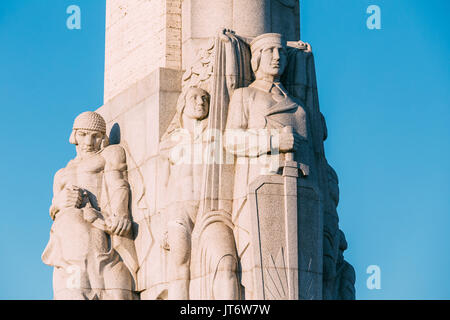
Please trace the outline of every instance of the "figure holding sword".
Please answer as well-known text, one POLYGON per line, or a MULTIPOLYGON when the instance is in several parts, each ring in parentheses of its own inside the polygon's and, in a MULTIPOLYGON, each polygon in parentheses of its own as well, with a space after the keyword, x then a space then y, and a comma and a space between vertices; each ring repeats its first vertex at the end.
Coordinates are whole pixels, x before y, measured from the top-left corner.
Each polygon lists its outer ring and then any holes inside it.
MULTIPOLYGON (((251 63, 256 79, 249 87, 236 89, 230 103, 225 136, 225 149, 236 156, 233 204, 233 221, 235 225, 235 235, 238 253, 241 262, 242 284, 244 286, 246 299, 256 298, 261 299, 265 298, 257 284, 261 282, 255 275, 255 270, 261 267, 254 249, 257 230, 254 230, 254 221, 256 214, 261 219, 260 223, 264 224, 264 220, 271 217, 252 211, 252 205, 249 200, 249 187, 257 180, 266 175, 271 175, 275 178, 266 177, 268 180, 277 178, 286 179, 290 194, 296 193, 297 165, 294 161, 294 152, 300 169, 300 176, 306 178, 310 173, 310 163, 309 158, 311 151, 308 134, 307 114, 301 105, 293 98, 289 94, 280 82, 280 78, 286 68, 287 62, 286 42, 281 34, 269 33, 257 37, 251 43, 251 63), (282 166, 284 172, 278 171, 282 166), (261 174, 265 170, 266 174, 261 174)), ((298 211, 290 203, 283 210, 296 217, 298 211)), ((296 299, 296 293, 286 294, 284 298, 296 299)), ((276 221, 287 220, 285 213, 275 212, 284 216, 276 221)), ((290 230, 282 229, 286 232, 291 234, 290 230)), ((280 248, 285 248, 285 242, 280 248)))

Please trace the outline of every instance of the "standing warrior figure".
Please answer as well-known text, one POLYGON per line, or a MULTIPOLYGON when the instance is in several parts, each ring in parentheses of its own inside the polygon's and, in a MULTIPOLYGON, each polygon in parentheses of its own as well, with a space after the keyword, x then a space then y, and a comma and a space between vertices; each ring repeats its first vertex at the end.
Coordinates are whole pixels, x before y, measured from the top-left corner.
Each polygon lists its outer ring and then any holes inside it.
POLYGON ((136 254, 132 238, 131 223, 129 212, 129 196, 130 190, 127 178, 126 153, 120 145, 108 146, 105 120, 96 112, 86 112, 79 115, 74 122, 70 143, 76 145, 77 157, 70 161, 67 166, 56 173, 54 180, 54 195, 50 211, 51 217, 54 221, 51 230, 49 242, 42 256, 43 263, 54 267, 53 285, 55 299, 75 300, 98 299, 110 300, 114 299, 123 300, 136 298, 135 290, 136 254))
POLYGON ((269 33, 257 37, 251 43, 251 64, 256 80, 247 87, 235 90, 230 103, 225 136, 225 148, 237 157, 236 163, 233 202, 233 221, 235 225, 235 235, 238 253, 241 264, 242 285, 245 289, 245 299, 251 299, 255 297, 254 271, 258 264, 254 260, 253 254, 256 243, 252 243, 252 215, 250 202, 248 196, 248 186, 259 176, 269 174, 276 174, 277 167, 272 164, 284 159, 286 153, 296 152, 295 161, 299 162, 302 176, 308 176, 310 164, 308 158, 311 152, 308 140, 308 131, 307 115, 305 111, 289 94, 280 82, 280 78, 287 65, 286 42, 281 34, 269 33))

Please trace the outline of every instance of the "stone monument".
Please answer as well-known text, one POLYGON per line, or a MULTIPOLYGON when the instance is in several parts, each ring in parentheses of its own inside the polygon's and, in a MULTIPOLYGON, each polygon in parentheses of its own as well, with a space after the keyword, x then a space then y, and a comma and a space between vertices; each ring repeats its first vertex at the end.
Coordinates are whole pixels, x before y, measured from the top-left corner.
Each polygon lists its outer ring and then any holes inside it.
POLYGON ((343 256, 348 244, 339 226, 337 210, 339 191, 337 175, 325 158, 324 143, 328 135, 325 121, 319 107, 313 55, 310 45, 300 41, 300 19, 299 0, 107 0, 105 75, 105 105, 96 111, 82 114, 75 120, 71 142, 77 145, 77 157, 55 175, 54 199, 50 211, 54 222, 49 243, 42 260, 55 268, 54 279, 55 299, 266 299, 354 299, 355 272, 343 256), (73 283, 73 268, 79 271, 81 282, 73 283))

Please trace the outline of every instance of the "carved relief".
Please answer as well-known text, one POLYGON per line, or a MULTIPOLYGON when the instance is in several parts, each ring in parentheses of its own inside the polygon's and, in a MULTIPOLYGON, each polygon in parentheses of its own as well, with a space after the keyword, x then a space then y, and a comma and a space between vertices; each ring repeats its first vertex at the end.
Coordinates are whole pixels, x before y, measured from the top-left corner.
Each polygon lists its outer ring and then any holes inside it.
MULTIPOLYGON (((325 120, 319 110, 313 58, 310 45, 301 41, 288 43, 282 35, 277 33, 264 34, 250 40, 242 38, 229 29, 221 29, 205 48, 199 49, 196 61, 187 68, 182 80, 182 92, 178 100, 175 115, 159 144, 157 178, 151 177, 158 184, 154 212, 144 212, 149 242, 148 265, 153 265, 141 276, 151 278, 147 297, 167 299, 354 299, 354 270, 342 257, 347 245, 343 232, 339 230, 337 211, 339 192, 336 172, 326 163, 323 147, 327 134, 325 120)), ((71 140, 77 147, 77 157, 55 175, 55 191, 51 213, 54 223, 49 244, 43 255, 44 262, 55 267, 55 297, 75 299, 135 299, 137 267, 129 214, 129 186, 127 180, 126 153, 121 145, 109 146, 104 120, 96 113, 84 113, 76 119, 71 140), (70 266, 81 269, 81 285, 76 288, 66 287, 72 278, 66 272, 70 266)), ((139 204, 147 193, 143 187, 135 190, 133 196, 139 210, 146 211, 148 206, 139 204)), ((296 8, 295 1, 272 1, 290 11, 296 8)), ((144 185, 141 171, 138 184, 144 185)))
POLYGON ((205 49, 199 49, 197 61, 188 68, 183 78, 183 92, 178 103, 177 114, 161 142, 161 156, 165 156, 171 164, 168 182, 166 194, 183 198, 182 185, 188 190, 195 190, 195 198, 179 201, 167 200, 168 238, 165 247, 168 251, 170 281, 168 298, 181 299, 302 299, 339 298, 334 283, 351 283, 348 265, 341 263, 337 272, 338 248, 342 249, 336 219, 335 226, 330 226, 319 204, 323 200, 328 205, 333 197, 333 183, 326 187, 321 180, 324 171, 328 173, 323 151, 323 142, 327 134, 325 122, 315 99, 316 92, 311 46, 301 41, 287 43, 280 34, 264 34, 251 41, 239 37, 229 30, 223 28, 205 49), (232 165, 224 160, 223 155, 211 162, 201 162, 195 174, 191 151, 187 163, 182 161, 183 169, 177 169, 171 156, 183 154, 178 148, 187 142, 197 141, 202 150, 216 149, 219 140, 219 149, 234 159, 232 165), (193 95, 210 97, 208 117, 194 118, 197 127, 183 122, 188 98, 193 95), (326 282, 322 293, 322 270, 328 276, 329 264, 322 254, 328 255, 328 234, 332 234, 332 287, 329 296, 326 282), (201 188, 185 182, 183 175, 202 184, 201 188), (330 191, 331 198, 324 199, 323 192, 330 191), (322 241, 322 223, 326 233, 322 241), (175 138, 177 131, 182 137, 175 138))
POLYGON ((137 268, 136 256, 131 229, 132 224, 129 214, 129 191, 125 151, 119 146, 108 146, 105 121, 99 114, 92 112, 84 112, 75 119, 70 142, 76 146, 77 154, 76 158, 70 161, 67 166, 56 173, 54 181, 54 195, 50 212, 51 217, 54 221, 50 235, 50 240, 42 256, 44 263, 54 267, 54 299, 135 299, 135 275, 137 268))

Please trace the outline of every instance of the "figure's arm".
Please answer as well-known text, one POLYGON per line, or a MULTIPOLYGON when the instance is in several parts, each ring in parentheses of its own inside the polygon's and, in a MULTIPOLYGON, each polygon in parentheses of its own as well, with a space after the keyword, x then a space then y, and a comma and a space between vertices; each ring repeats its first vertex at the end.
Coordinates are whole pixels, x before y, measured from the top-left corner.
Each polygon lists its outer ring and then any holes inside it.
POLYGON ((225 149, 230 153, 240 157, 258 157, 262 155, 267 154, 271 151, 271 137, 267 130, 263 129, 262 130, 250 129, 227 129, 225 133, 225 149))
POLYGON ((173 152, 173 148, 177 147, 177 145, 181 143, 181 139, 180 141, 181 136, 177 134, 177 129, 164 137, 163 138, 160 142, 159 145, 159 154, 161 158, 165 160, 171 164, 173 164, 172 154, 173 152))
POLYGON ((56 217, 56 216, 62 209, 69 208, 76 208, 80 206, 82 201, 82 196, 81 191, 78 187, 74 186, 66 186, 63 177, 64 173, 64 169, 60 169, 55 175, 54 179, 52 204, 50 208, 50 215, 53 221, 56 217))
POLYGON ((244 89, 240 88, 235 91, 230 102, 229 107, 227 122, 225 133, 225 149, 230 153, 240 157, 257 157, 261 155, 269 153, 271 149, 271 138, 267 129, 256 129, 248 128, 248 109, 244 100, 244 89))
POLYGON ((115 234, 120 236, 127 235, 131 230, 131 223, 129 213, 129 198, 130 188, 127 179, 127 172, 126 155, 124 150, 121 146, 116 145, 107 147, 103 152, 103 154, 105 161, 104 178, 109 198, 108 200, 110 204, 110 231, 115 234))
POLYGON ((54 220, 55 220, 56 215, 60 210, 58 198, 58 196, 63 189, 64 186, 61 180, 61 177, 62 169, 55 174, 53 186, 53 195, 52 204, 49 211, 50 211, 50 215, 53 221, 54 220))
POLYGON ((248 128, 248 109, 245 104, 244 89, 236 89, 230 103, 226 129, 225 132, 225 149, 230 153, 240 157, 257 157, 274 151, 281 152, 290 152, 294 150, 297 133, 293 132, 288 132, 285 130, 271 130, 264 128, 254 129, 256 128, 248 128))

